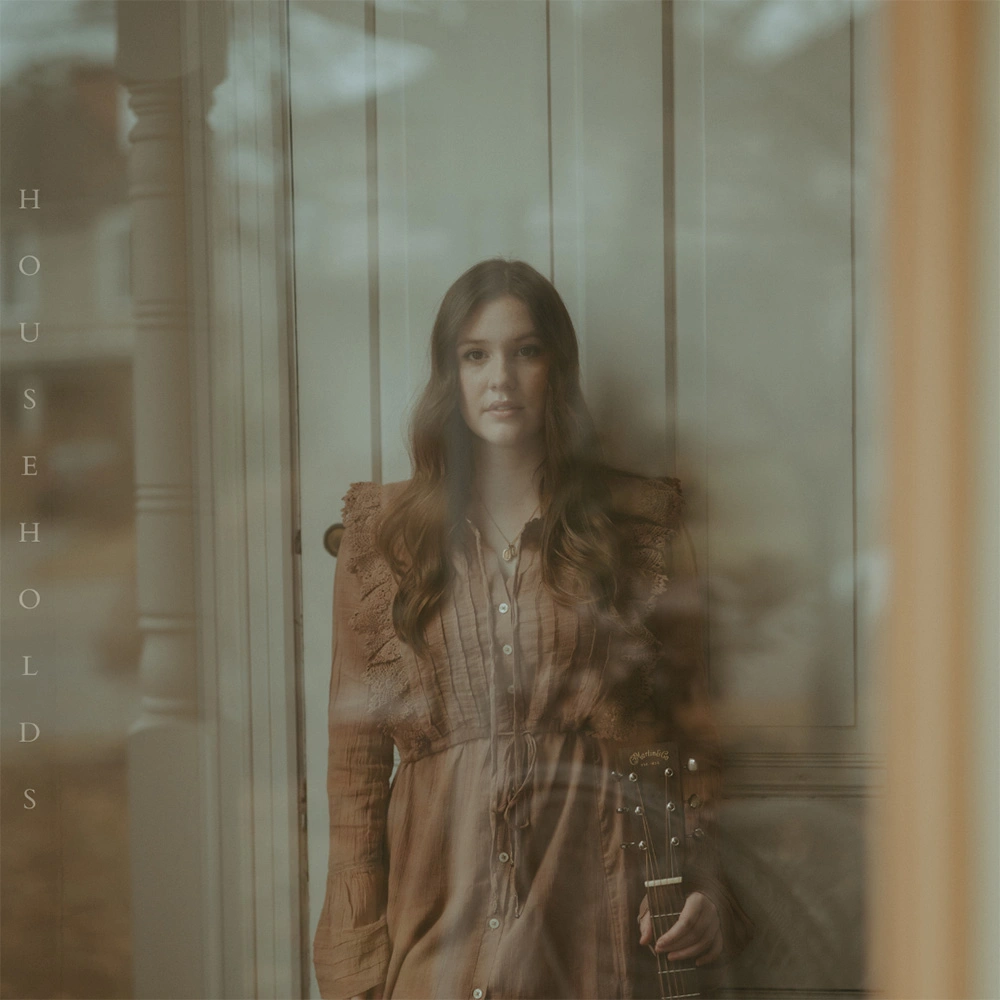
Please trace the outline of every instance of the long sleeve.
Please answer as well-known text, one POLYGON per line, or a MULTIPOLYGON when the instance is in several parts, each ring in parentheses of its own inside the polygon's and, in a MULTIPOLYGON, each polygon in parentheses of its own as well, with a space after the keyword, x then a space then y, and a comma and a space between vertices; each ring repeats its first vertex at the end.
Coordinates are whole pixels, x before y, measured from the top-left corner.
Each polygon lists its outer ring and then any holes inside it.
POLYGON ((357 574, 349 570, 355 546, 367 542, 357 538, 348 518, 337 563, 334 588, 334 635, 329 704, 329 747, 327 783, 330 817, 330 849, 325 901, 314 939, 314 961, 321 998, 346 998, 360 994, 384 981, 390 950, 386 921, 387 865, 385 845, 385 828, 394 745, 378 726, 368 710, 368 690, 364 678, 365 658, 362 646, 350 621, 361 601, 361 586, 357 574))
POLYGON ((725 948, 724 959, 732 959, 743 950, 753 934, 753 923, 740 905, 722 869, 719 852, 718 811, 722 796, 721 745, 711 714, 704 657, 705 601, 689 532, 682 519, 669 549, 669 584, 661 602, 658 616, 661 634, 665 636, 670 687, 671 713, 681 749, 686 836, 684 883, 686 892, 700 891, 715 905, 720 919, 725 948))

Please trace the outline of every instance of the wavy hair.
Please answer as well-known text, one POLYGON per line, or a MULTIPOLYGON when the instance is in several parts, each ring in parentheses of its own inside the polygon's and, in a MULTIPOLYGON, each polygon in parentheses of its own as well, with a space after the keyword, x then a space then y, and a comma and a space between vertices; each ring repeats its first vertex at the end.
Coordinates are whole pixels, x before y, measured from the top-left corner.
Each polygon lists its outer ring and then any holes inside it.
POLYGON ((464 524, 465 507, 473 475, 472 436, 461 414, 457 341, 479 310, 492 300, 511 295, 526 304, 550 358, 544 417, 545 456, 540 469, 539 491, 544 522, 541 544, 542 581, 558 600, 606 609, 616 601, 620 546, 611 518, 606 466, 601 463, 595 430, 580 389, 578 344, 572 320, 557 290, 542 274, 523 261, 492 258, 477 263, 461 275, 445 293, 431 331, 431 374, 412 415, 409 446, 414 476, 381 517, 375 544, 399 583, 391 614, 398 637, 417 651, 425 650, 424 629, 446 593, 452 578, 450 550, 464 524))

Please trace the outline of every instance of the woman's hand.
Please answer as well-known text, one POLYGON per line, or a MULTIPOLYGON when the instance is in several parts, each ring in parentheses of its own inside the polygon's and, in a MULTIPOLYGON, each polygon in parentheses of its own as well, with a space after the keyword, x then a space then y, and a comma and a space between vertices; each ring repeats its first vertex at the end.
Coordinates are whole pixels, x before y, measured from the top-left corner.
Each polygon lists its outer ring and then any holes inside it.
POLYGON ((350 998, 350 1000, 382 1000, 383 994, 384 984, 379 985, 370 989, 363 994, 350 998))
POLYGON ((715 905, 702 893, 696 891, 687 896, 680 915, 674 925, 654 943, 652 920, 645 905, 640 908, 639 924, 640 930, 640 944, 649 945, 654 952, 667 953, 668 960, 685 959, 698 956, 696 964, 700 966, 715 960, 723 953, 723 942, 720 922, 715 905))

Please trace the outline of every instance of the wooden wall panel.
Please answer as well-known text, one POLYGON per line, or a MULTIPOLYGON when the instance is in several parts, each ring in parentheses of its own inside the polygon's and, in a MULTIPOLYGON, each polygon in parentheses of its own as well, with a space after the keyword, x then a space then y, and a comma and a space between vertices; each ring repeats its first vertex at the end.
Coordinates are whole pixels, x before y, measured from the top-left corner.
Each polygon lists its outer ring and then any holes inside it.
POLYGON ((665 298, 663 77, 663 4, 644 1, 626 3, 604 1, 581 4, 551 4, 553 222, 554 279, 565 298, 580 336, 586 394, 613 463, 638 472, 660 475, 672 472, 672 384, 668 390, 668 343, 674 336, 665 298), (622 54, 627 53, 627 71, 623 71, 622 54))
POLYGON ((731 723, 759 727, 853 727, 856 703, 854 506, 855 354, 856 348, 852 133, 852 22, 850 5, 839 6, 840 18, 827 24, 827 8, 782 35, 777 15, 794 13, 794 5, 771 5, 776 24, 766 25, 764 7, 755 19, 728 17, 710 4, 675 4, 674 44, 677 252, 678 396, 682 465, 695 492, 698 550, 712 589, 711 669, 731 723))
POLYGON ((877 394, 880 369, 868 288, 873 220, 866 214, 873 182, 869 26, 852 4, 736 6, 680 2, 672 4, 675 112, 678 469, 689 490, 692 529, 709 596, 709 663, 729 756, 723 821, 730 872, 758 928, 757 940, 739 962, 719 974, 727 996, 852 994, 866 986, 865 865, 868 814, 884 783, 883 762, 872 744, 873 628, 884 594, 884 556, 876 528, 881 481, 877 394))

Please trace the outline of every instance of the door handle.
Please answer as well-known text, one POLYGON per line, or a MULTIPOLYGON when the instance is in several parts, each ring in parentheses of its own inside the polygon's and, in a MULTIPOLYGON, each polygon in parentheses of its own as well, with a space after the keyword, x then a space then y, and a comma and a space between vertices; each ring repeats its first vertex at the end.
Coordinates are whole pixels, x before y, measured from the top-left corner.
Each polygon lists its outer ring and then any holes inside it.
POLYGON ((327 528, 323 537, 323 543, 326 550, 335 558, 337 558, 342 538, 345 530, 344 524, 336 523, 327 528))

